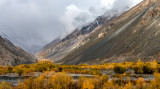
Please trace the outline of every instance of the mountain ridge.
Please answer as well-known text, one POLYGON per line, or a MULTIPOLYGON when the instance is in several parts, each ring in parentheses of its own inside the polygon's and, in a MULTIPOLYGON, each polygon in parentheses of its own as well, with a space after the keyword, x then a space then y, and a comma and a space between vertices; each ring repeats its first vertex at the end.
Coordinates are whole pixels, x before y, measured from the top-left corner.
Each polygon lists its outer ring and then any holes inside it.
POLYGON ((160 24, 159 18, 160 12, 160 0, 145 0, 140 3, 134 7, 124 13, 117 16, 116 14, 112 17, 108 19, 107 17, 99 16, 95 21, 90 24, 86 26, 83 26, 79 31, 77 30, 69 35, 61 41, 51 49, 47 50, 47 51, 44 57, 51 60, 55 60, 56 63, 67 64, 85 64, 83 63, 92 64, 100 64, 108 62, 124 62, 128 61, 131 62, 135 62, 139 59, 142 59, 144 61, 149 61, 155 59, 159 61, 160 61, 159 56, 160 58, 160 45, 159 47, 160 39, 160 30, 159 32, 160 24), (102 21, 102 24, 98 23, 102 21), (99 22, 96 21, 98 20, 99 22))
MULTIPOLYGON (((106 12, 105 15, 103 15, 98 17, 91 23, 87 25, 85 25, 80 28, 75 29, 75 30, 64 38, 59 42, 57 43, 59 44, 54 45, 55 47, 52 46, 52 48, 48 48, 48 50, 43 50, 43 49, 42 47, 42 51, 37 53, 36 56, 40 58, 41 59, 49 59, 54 60, 56 61, 61 59, 65 56, 70 52, 76 49, 87 42, 90 38, 86 38, 97 29, 103 25, 107 23, 117 17, 120 13, 116 13, 116 11, 115 10, 113 15, 113 12, 111 16, 111 13, 108 13, 108 16, 106 12), (43 58, 41 54, 43 54, 43 53, 46 54, 43 58)), ((51 43, 53 42, 49 43, 49 44, 53 44, 51 43)))
POLYGON ((7 39, 6 38, 2 38, 0 35, 0 65, 6 66, 9 65, 16 66, 14 65, 24 64, 28 64, 37 62, 36 58, 23 50, 23 49, 17 46, 16 46, 7 39))
MULTIPOLYGON (((133 61, 137 61, 139 57, 140 58, 146 57, 148 59, 144 58, 144 61, 148 60, 152 60, 148 57, 152 57, 155 58, 154 55, 158 54, 159 46, 158 44, 159 40, 159 34, 157 33, 157 34, 156 38, 153 33, 158 32, 159 32, 158 27, 153 31, 150 25, 155 25, 160 23, 157 19, 159 15, 159 3, 158 5, 159 0, 145 0, 139 4, 123 14, 115 19, 105 26, 99 29, 99 32, 97 32, 93 35, 93 39, 84 46, 83 46, 79 49, 71 53, 65 57, 59 62, 61 62, 65 64, 70 64, 89 63, 98 63, 100 64, 106 62, 114 62, 133 61), (100 33, 104 34, 105 32, 107 33, 101 39, 95 40, 98 38, 96 38, 100 33), (152 39, 154 38, 158 41, 153 40, 149 40, 152 39), (148 46, 145 44, 153 44, 148 46), (154 22, 157 21, 157 23, 151 23, 154 22), (153 45, 155 45, 155 48, 152 46, 153 45), (152 33, 147 33, 150 31, 152 33), (151 43, 152 41, 156 41, 152 43, 151 43), (127 58, 130 56, 132 58, 127 58), (141 33, 145 33, 146 34, 141 34, 141 33), (147 41, 145 43, 144 39, 145 40, 147 41), (144 23, 148 23, 147 25, 144 23), (96 40, 94 44, 93 42, 96 40), (145 36, 148 35, 148 37, 145 36), (141 37, 142 35, 143 39, 141 37), (143 21, 146 20, 145 22, 143 21), (123 57, 121 56, 124 55, 123 57)), ((159 60, 159 58, 156 59, 159 60)))

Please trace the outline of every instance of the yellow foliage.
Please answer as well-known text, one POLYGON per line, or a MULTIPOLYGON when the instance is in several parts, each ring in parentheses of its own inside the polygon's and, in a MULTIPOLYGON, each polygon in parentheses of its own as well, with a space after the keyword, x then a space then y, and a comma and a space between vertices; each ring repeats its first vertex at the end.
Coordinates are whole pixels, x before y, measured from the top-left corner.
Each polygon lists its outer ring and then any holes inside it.
POLYGON ((160 89, 160 74, 155 74, 155 80, 152 80, 148 87, 148 89, 160 89))
POLYGON ((51 77, 49 80, 49 81, 51 85, 52 86, 56 89, 69 89, 69 85, 71 84, 73 79, 71 78, 73 77, 66 75, 68 74, 62 73, 57 73, 56 75, 51 77))
POLYGON ((129 83, 125 85, 124 89, 132 89, 132 85, 130 81, 129 83))
POLYGON ((33 80, 33 78, 29 78, 23 81, 24 82, 19 82, 17 88, 18 89, 33 89, 34 78, 33 80))
POLYGON ((10 83, 5 82, 1 82, 0 85, 0 89, 12 89, 12 84, 10 83))
POLYGON ((144 78, 138 78, 136 82, 136 85, 138 89, 143 89, 141 88, 145 87, 146 83, 145 84, 144 78))
POLYGON ((108 75, 104 75, 100 77, 102 84, 108 81, 109 80, 109 76, 108 75))
POLYGON ((115 89, 115 87, 114 83, 111 81, 104 83, 103 88, 104 89, 115 89))
POLYGON ((109 80, 109 76, 105 75, 102 75, 102 70, 110 69, 112 70, 117 66, 128 69, 133 68, 131 69, 138 70, 135 72, 140 73, 152 73, 156 70, 158 70, 158 66, 160 66, 156 61, 150 62, 143 62, 140 60, 139 60, 135 63, 130 62, 116 63, 108 63, 101 65, 89 65, 85 64, 79 65, 62 65, 54 64, 50 61, 41 61, 37 63, 28 65, 21 65, 13 67, 12 68, 9 66, 6 67, 0 66, 0 74, 11 73, 9 72, 16 73, 26 75, 32 73, 39 72, 43 73, 38 77, 30 78, 26 79, 22 82, 19 82, 17 87, 14 87, 9 83, 4 82, 0 83, 0 89, 47 89, 135 89, 133 88, 142 89, 160 89, 160 74, 159 74, 155 72, 155 79, 150 81, 151 82, 146 82, 143 78, 139 78, 135 81, 127 80, 123 81, 123 77, 126 76, 128 76, 129 73, 126 72, 126 73, 120 75, 118 74, 121 79, 120 81, 116 80, 109 80), (73 79, 70 75, 66 74, 66 73, 84 74, 91 74, 95 76, 93 77, 87 78, 83 76, 82 76, 78 79, 73 79), (58 69, 62 67, 63 71, 62 73, 59 73, 58 74, 58 69), (67 72, 65 73, 63 73, 63 72, 67 72))
POLYGON ((84 80, 82 89, 94 89, 95 87, 93 83, 93 80, 91 79, 88 79, 84 80))

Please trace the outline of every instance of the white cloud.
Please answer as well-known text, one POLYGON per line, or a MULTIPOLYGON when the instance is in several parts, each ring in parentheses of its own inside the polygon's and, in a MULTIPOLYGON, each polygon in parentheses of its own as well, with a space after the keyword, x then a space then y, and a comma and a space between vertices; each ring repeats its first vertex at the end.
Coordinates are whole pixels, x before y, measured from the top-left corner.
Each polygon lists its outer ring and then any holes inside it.
POLYGON ((113 3, 116 1, 114 0, 102 0, 100 1, 102 6, 108 9, 111 9, 113 5, 113 3))
POLYGON ((79 8, 75 5, 72 4, 66 7, 66 11, 65 11, 64 15, 61 16, 60 20, 65 27, 66 32, 67 34, 73 31, 75 28, 85 24, 89 22, 94 19, 92 15, 94 15, 92 13, 86 10, 83 10, 79 8))
POLYGON ((136 4, 141 2, 142 1, 144 0, 132 0, 132 6, 135 6, 136 4))
MULTIPOLYGON (((130 7, 130 8, 137 4, 139 2, 143 0, 133 0, 135 1, 131 0, 93 0, 92 3, 93 4, 87 7, 89 8, 83 8, 75 4, 71 4, 66 7, 64 14, 62 14, 60 20, 65 27, 65 29, 67 33, 67 34, 74 30, 77 27, 83 25, 92 21, 98 16, 103 14, 107 11, 109 11, 113 9, 117 9, 120 12, 124 11, 124 9, 128 8, 126 7, 130 7)), ((85 2, 88 3, 88 1, 85 2)))
POLYGON ((64 24, 67 31, 67 32, 71 32, 74 28, 75 30, 75 26, 73 24, 74 20, 82 11, 76 6, 72 4, 73 5, 69 5, 66 9, 66 10, 64 14, 60 19, 60 21, 64 24))

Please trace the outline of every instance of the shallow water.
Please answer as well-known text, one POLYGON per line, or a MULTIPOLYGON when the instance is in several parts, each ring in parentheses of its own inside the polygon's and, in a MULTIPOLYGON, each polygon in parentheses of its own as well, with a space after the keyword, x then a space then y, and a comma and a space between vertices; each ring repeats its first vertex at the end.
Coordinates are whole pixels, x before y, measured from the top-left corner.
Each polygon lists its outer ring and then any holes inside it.
POLYGON ((14 84, 12 85, 17 85, 18 83, 18 81, 22 81, 27 78, 30 78, 28 77, 13 76, 0 76, 0 82, 10 82, 14 84))
MULTIPOLYGON (((18 81, 24 81, 22 80, 26 79, 30 77, 34 77, 32 76, 24 76, 26 77, 22 76, 24 77, 18 76, 0 76, 0 82, 9 82, 14 83, 12 84, 16 86, 18 83, 18 81)), ((151 80, 155 79, 154 75, 140 74, 130 74, 130 75, 129 79, 132 80, 136 80, 141 77, 145 79, 144 80, 148 81, 151 80)), ((76 81, 79 77, 84 76, 90 78, 96 77, 94 75, 80 74, 69 74, 67 75, 72 76, 76 81)), ((109 78, 110 76, 109 81, 114 80, 119 80, 123 79, 124 80, 128 80, 128 77, 119 78, 113 77, 113 75, 111 74, 115 74, 110 72, 114 72, 110 70, 109 71, 105 71, 105 74, 107 72, 111 73, 109 76, 109 78)), ((35 77, 37 77, 36 75, 35 77)))

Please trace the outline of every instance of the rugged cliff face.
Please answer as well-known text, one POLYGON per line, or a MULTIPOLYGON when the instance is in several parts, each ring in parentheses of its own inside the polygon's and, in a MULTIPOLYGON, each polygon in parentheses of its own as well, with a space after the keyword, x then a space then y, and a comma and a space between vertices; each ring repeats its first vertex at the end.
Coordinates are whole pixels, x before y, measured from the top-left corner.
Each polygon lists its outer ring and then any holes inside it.
POLYGON ((80 47, 66 56, 60 61, 59 62, 66 64, 75 64, 86 63, 93 64, 98 63, 98 64, 106 62, 113 62, 134 61, 138 61, 136 60, 141 59, 144 61, 152 60, 155 59, 160 61, 160 9, 160 0, 144 0, 144 1, 115 19, 107 24, 99 28, 94 32, 87 37, 91 38, 86 44, 80 47))
POLYGON ((74 31, 63 39, 61 41, 59 38, 57 42, 57 39, 53 41, 44 47, 38 52, 36 54, 37 58, 40 59, 50 59, 56 61, 57 61, 63 58, 69 54, 71 52, 77 49, 81 46, 82 46, 88 42, 91 39, 87 37, 92 33, 93 33, 98 29, 104 25, 108 23, 118 16, 119 14, 114 11, 114 15, 112 12, 112 15, 108 13, 107 13, 104 15, 98 17, 91 23, 87 25, 83 26, 79 29, 74 30, 74 31))
POLYGON ((13 65, 13 66, 21 64, 28 64, 37 62, 37 61, 34 57, 23 50, 21 48, 14 45, 8 40, 4 38, 3 39, 0 35, 0 65, 6 66, 7 65, 13 65))

